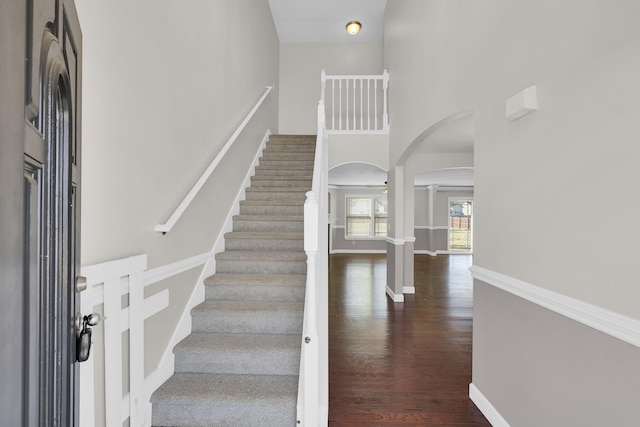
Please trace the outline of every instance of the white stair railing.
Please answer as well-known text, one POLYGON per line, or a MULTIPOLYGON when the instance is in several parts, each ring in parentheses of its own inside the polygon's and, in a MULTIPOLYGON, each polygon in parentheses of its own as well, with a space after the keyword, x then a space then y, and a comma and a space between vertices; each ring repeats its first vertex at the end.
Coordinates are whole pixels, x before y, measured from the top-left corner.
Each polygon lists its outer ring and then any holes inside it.
POLYGON ((321 99, 324 103, 326 112, 326 127, 329 133, 380 133, 385 134, 389 132, 388 102, 388 94, 389 74, 386 70, 380 75, 327 75, 323 69, 321 76, 321 99))
POLYGON ((103 335, 94 327, 93 342, 89 359, 80 365, 80 426, 104 425, 108 427, 121 427, 126 420, 131 427, 145 427, 151 425, 151 408, 150 397, 157 387, 156 370, 145 377, 144 350, 145 320, 169 306, 169 290, 165 289, 145 298, 145 288, 160 281, 205 264, 212 258, 211 253, 204 253, 181 261, 147 270, 147 254, 81 267, 81 273, 86 279, 87 287, 80 295, 82 313, 86 315, 102 307, 103 317, 103 335), (98 394, 103 396, 104 401, 96 402, 96 384, 102 383, 100 378, 104 378, 104 389, 98 394), (103 368, 95 365, 96 356, 105 362, 103 368), (123 348, 123 334, 128 331, 128 338, 123 348), (96 421, 96 412, 104 414, 104 418, 96 421), (104 411, 95 411, 96 406, 102 407, 104 411), (125 378, 122 372, 129 372, 125 378), (123 306, 123 296, 127 303, 123 306), (122 352, 128 346, 128 352, 122 352), (123 394, 123 388, 129 391, 123 394))
POLYGON ((297 408, 297 417, 298 425, 308 427, 326 426, 328 418, 328 238, 327 231, 328 205, 327 201, 328 195, 327 179, 328 169, 328 136, 325 126, 325 116, 324 103, 320 101, 318 109, 318 129, 312 186, 311 191, 307 192, 304 207, 304 247, 307 257, 307 273, 301 358, 297 408))

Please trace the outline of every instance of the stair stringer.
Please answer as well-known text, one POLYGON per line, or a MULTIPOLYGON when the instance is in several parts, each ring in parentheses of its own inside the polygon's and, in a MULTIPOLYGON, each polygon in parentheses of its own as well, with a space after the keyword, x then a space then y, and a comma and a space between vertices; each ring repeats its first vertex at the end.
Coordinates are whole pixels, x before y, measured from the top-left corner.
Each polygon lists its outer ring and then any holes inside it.
POLYGON ((149 374, 145 381, 146 394, 145 401, 145 425, 151 426, 151 416, 152 406, 149 400, 152 394, 175 373, 175 364, 174 347, 192 333, 192 325, 191 312, 194 307, 205 301, 205 292, 204 279, 216 273, 216 264, 215 255, 225 250, 225 242, 224 235, 233 229, 233 216, 239 213, 240 206, 239 202, 245 198, 245 189, 251 186, 251 177, 255 175, 255 169, 272 132, 268 128, 255 154, 252 164, 249 169, 233 203, 228 212, 224 226, 219 233, 210 252, 209 261, 204 265, 193 290, 170 340, 156 369, 149 374))

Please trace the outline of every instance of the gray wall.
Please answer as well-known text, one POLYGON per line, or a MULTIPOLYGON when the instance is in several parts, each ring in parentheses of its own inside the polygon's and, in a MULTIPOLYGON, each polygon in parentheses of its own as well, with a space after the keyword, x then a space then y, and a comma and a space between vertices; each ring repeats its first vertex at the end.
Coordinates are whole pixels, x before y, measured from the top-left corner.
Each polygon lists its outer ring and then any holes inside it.
POLYGON ((480 330, 483 334, 475 334, 473 344, 473 380, 510 425, 520 427, 561 426, 599 427, 604 426, 632 427, 640 424, 640 407, 638 403, 638 385, 640 381, 640 348, 631 345, 482 282, 475 280, 474 288, 474 330, 480 330))
MULTIPOLYGON (((267 130, 278 132, 278 91, 272 93, 173 230, 164 236, 154 231, 154 226, 165 221, 263 93, 267 85, 277 84, 279 72, 279 44, 267 0, 249 1, 224 0, 186 2, 178 0, 128 2, 121 0, 102 2, 76 0, 84 37, 83 145, 82 265, 94 264, 143 253, 148 254, 149 268, 161 266, 210 251, 223 226, 232 203, 241 187, 256 151, 267 130)), ((170 307, 146 321, 145 364, 147 373, 157 366, 198 279, 199 268, 153 286, 149 293, 169 288, 170 307)))
MULTIPOLYGON (((389 0, 385 18, 385 65, 392 77, 390 99, 390 164, 394 165, 417 136, 440 121, 470 109, 474 111, 475 224, 474 265, 555 293, 557 299, 569 298, 609 313, 638 329, 640 290, 636 283, 637 232, 630 228, 640 208, 640 199, 632 197, 640 180, 636 159, 640 158, 639 134, 640 94, 640 31, 635 18, 640 15, 640 2, 625 0, 607 2, 498 0, 471 2, 460 0, 389 0), (505 100, 534 83, 538 88, 540 109, 516 122, 505 119, 505 100), (567 227, 567 213, 580 211, 567 227)), ((529 306, 523 316, 523 301, 513 295, 500 299, 483 287, 474 303, 474 354, 473 383, 511 425, 638 425, 640 418, 635 407, 640 398, 637 370, 628 361, 638 359, 638 347, 598 333, 547 310, 529 306)))

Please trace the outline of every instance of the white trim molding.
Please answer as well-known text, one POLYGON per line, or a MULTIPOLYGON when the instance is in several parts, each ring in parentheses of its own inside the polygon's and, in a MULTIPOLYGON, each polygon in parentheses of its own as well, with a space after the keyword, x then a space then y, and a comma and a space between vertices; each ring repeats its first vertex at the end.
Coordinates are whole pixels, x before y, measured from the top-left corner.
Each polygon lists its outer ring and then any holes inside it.
POLYGON ((438 255, 442 254, 445 255, 473 255, 473 251, 461 251, 443 250, 437 250, 436 253, 438 255))
POLYGON ((438 253, 433 251, 427 250, 416 250, 415 249, 414 254, 422 254, 432 256, 437 256, 438 253))
POLYGON ((493 427, 511 427, 508 423, 490 402, 472 382, 469 386, 469 397, 471 399, 493 427))
POLYGON ((405 240, 400 238, 400 239, 395 238, 391 237, 386 237, 384 240, 388 243, 390 243, 396 246, 401 246, 405 244, 405 240))
POLYGON ((415 294, 415 286, 403 286, 403 294, 415 294))
POLYGON ((354 249, 355 250, 337 248, 331 251, 331 254, 386 254, 387 252, 386 250, 374 249, 364 249, 360 250, 354 249))
POLYGON ((396 294, 388 285, 386 288, 386 292, 388 296, 392 299, 393 302, 404 302, 404 295, 402 294, 396 294))
POLYGON ((423 230, 448 230, 448 226, 431 226, 427 225, 425 226, 419 225, 421 226, 416 225, 415 227, 414 225, 414 229, 423 230))
POLYGON ((611 336, 615 337, 636 347, 640 347, 640 319, 633 318, 541 287, 474 265, 469 268, 473 278, 500 289, 583 324, 611 336))

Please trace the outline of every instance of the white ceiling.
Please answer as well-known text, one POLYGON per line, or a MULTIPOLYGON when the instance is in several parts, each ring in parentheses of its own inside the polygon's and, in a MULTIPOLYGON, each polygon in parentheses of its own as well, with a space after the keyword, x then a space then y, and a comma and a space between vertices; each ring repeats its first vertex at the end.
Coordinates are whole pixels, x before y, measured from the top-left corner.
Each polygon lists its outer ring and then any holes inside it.
POLYGON ((338 43, 361 42, 383 42, 384 11, 388 0, 269 0, 270 6, 280 43, 338 43), (356 20, 362 23, 362 30, 356 35, 351 35, 346 32, 345 25, 352 20, 356 20))

